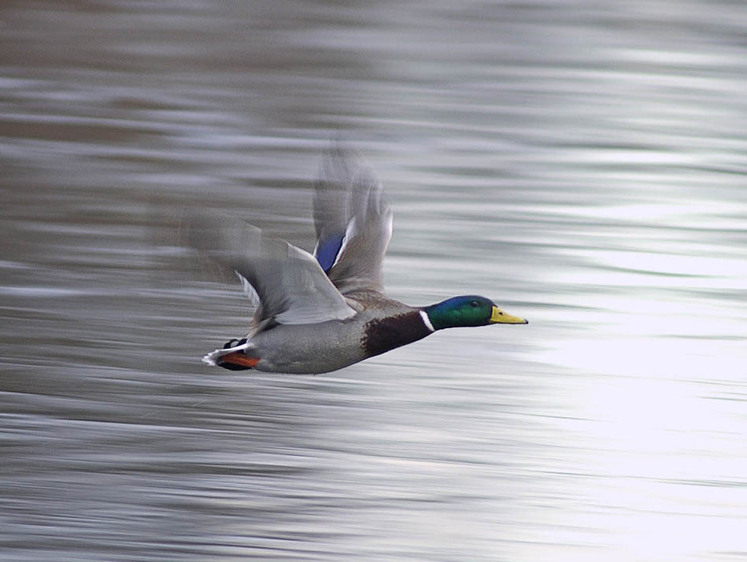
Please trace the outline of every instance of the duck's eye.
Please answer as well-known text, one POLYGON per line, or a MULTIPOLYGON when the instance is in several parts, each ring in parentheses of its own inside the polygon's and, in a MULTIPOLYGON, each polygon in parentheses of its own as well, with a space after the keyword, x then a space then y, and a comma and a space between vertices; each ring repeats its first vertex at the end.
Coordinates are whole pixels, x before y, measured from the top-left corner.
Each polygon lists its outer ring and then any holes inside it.
POLYGON ((475 300, 474 300, 469 303, 471 307, 475 308, 478 307, 479 307, 479 302, 475 300))

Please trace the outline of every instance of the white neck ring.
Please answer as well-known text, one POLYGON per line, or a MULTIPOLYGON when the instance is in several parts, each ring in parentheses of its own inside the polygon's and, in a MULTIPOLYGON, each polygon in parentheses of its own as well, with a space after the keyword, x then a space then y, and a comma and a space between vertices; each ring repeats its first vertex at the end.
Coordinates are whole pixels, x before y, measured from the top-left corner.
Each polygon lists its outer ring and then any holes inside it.
POLYGON ((423 309, 419 313, 426 327, 432 332, 436 331, 435 330, 427 314, 423 309))

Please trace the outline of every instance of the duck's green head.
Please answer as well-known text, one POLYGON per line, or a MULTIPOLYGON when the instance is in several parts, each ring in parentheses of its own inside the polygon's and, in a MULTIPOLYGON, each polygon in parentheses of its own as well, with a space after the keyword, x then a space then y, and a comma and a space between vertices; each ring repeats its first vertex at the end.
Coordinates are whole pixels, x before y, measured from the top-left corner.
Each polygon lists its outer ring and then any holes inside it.
POLYGON ((495 324, 528 324, 527 320, 508 314, 500 309, 493 301, 484 297, 468 295, 455 297, 427 307, 423 309, 434 330, 456 327, 474 327, 495 324))

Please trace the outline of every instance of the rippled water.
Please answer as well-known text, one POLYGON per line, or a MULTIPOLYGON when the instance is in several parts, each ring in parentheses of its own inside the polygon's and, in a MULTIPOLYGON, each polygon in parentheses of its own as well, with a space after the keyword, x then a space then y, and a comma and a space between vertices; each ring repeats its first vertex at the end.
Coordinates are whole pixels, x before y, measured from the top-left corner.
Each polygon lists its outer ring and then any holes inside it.
POLYGON ((706 561, 747 559, 747 304, 745 153, 747 6, 741 2, 382 2, 102 2, 9 2, 0 7, 0 135, 2 367, 0 382, 0 558, 7 560, 506 560, 706 561), (392 296, 421 305, 462 293, 483 293, 531 321, 530 326, 455 330, 326 376, 294 377, 220 372, 200 364, 200 355, 245 330, 248 311, 239 287, 206 277, 172 242, 163 219, 173 208, 206 206, 238 214, 308 249, 312 244, 310 183, 328 139, 341 134, 361 145, 383 178, 395 207, 395 231, 384 273, 392 296))

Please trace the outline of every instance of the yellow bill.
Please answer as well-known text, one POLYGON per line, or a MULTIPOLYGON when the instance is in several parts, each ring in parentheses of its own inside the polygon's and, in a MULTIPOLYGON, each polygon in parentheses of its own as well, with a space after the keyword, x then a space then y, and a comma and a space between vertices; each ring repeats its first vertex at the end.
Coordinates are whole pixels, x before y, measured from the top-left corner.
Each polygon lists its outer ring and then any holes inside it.
POLYGON ((493 306, 490 320, 489 324, 528 324, 528 320, 519 317, 513 316, 505 312, 496 306, 493 306))

